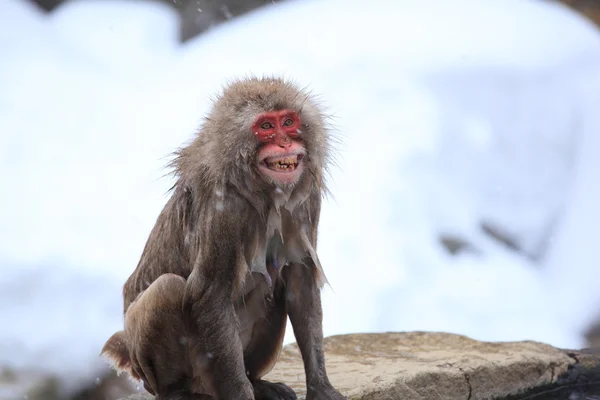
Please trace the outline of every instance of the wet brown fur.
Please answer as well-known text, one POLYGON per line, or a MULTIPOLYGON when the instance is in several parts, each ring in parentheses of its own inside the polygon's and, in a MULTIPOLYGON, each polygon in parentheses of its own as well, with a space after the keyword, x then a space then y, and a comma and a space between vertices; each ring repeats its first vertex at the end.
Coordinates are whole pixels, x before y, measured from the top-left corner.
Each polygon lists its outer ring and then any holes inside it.
POLYGON ((162 399, 194 399, 209 395, 222 399, 295 398, 288 388, 260 380, 274 365, 280 351, 288 314, 303 355, 307 374, 308 399, 343 399, 330 385, 325 371, 322 344, 320 289, 325 280, 316 253, 317 231, 322 197, 325 191, 324 172, 329 160, 331 137, 325 124, 326 119, 311 96, 291 83, 278 78, 252 78, 231 82, 217 99, 195 138, 177 152, 172 163, 177 179, 169 199, 151 232, 137 267, 123 287, 125 327, 107 341, 101 353, 112 359, 115 368, 143 381, 147 390, 162 399), (255 160, 260 145, 250 129, 254 119, 260 112, 293 108, 301 118, 301 140, 306 150, 304 173, 297 184, 279 187, 259 174, 255 160))

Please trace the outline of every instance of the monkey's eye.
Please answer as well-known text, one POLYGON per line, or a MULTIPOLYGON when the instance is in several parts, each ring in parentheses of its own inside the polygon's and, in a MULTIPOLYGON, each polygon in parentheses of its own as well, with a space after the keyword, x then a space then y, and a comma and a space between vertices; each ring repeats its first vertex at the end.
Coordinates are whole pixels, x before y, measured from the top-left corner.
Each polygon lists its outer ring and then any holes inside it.
POLYGON ((285 120, 283 125, 287 127, 292 126, 294 124, 294 120, 290 118, 289 118, 285 120))
POLYGON ((271 129, 273 128, 273 125, 269 122, 264 122, 260 125, 261 129, 266 129, 264 130, 271 129))

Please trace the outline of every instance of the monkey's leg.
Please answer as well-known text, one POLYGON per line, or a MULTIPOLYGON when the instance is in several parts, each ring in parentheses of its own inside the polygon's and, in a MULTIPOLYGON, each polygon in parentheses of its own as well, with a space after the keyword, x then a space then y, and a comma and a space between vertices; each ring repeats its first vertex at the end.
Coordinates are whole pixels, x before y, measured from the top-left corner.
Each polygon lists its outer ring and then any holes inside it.
POLYGON ((321 290, 317 283, 317 269, 312 263, 307 265, 297 264, 290 264, 283 268, 282 272, 286 283, 286 303, 296 340, 302 356, 306 375, 307 395, 306 400, 341 400, 345 399, 330 383, 326 372, 323 345, 321 290))
POLYGON ((164 274, 152 283, 128 309, 125 318, 125 330, 127 335, 132 367, 142 379, 147 390, 157 396, 157 400, 191 400, 202 399, 201 395, 193 395, 191 383, 192 372, 186 334, 181 311, 185 282, 182 277, 172 274, 164 274))
POLYGON ((251 340, 244 352, 244 362, 248 376, 253 386, 256 400, 293 400, 297 399, 295 392, 284 383, 273 383, 260 379, 273 368, 281 350, 285 333, 287 318, 285 299, 285 291, 281 285, 276 291, 274 296, 270 303, 271 308, 264 319, 256 322, 253 327, 251 340))

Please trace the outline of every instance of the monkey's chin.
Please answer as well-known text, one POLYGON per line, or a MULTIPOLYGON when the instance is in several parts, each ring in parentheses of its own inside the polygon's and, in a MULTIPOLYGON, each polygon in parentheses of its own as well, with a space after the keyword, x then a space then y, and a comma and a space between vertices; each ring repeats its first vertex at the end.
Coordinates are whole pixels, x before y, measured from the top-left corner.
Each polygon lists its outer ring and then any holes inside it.
POLYGON ((304 169, 303 163, 301 161, 291 170, 278 171, 268 167, 263 164, 259 164, 258 168, 260 172, 267 181, 275 185, 288 187, 295 185, 299 181, 304 169))

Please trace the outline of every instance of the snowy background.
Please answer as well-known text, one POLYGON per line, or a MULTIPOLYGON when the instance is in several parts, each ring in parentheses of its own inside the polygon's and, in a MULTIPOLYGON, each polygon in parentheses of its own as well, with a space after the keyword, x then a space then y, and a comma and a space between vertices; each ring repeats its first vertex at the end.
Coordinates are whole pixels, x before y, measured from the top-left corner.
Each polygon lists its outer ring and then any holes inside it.
MULTIPOLYGON (((0 323, 0 366, 57 373, 68 391, 102 376, 107 366, 97 355, 106 338, 121 327, 121 286, 135 267, 148 234, 167 197, 171 179, 163 176, 170 152, 189 139, 210 105, 209 98, 230 78, 250 74, 283 74, 318 92, 335 117, 336 131, 343 141, 330 184, 333 195, 323 207, 319 251, 331 286, 324 290, 325 334, 429 329, 459 333, 478 339, 499 341, 533 339, 568 348, 585 347, 583 332, 600 312, 600 274, 597 269, 600 144, 600 35, 590 23, 562 6, 538 0, 423 0, 385 1, 299 0, 272 5, 217 27, 183 45, 177 44, 178 15, 165 5, 152 2, 102 0, 67 3, 48 16, 22 0, 0 0, 0 323), (481 223, 489 224, 517 242, 521 250, 513 251, 482 231, 481 223), (469 242, 466 250, 452 256, 439 241, 444 234, 469 242)), ((294 341, 290 328, 285 342, 294 341)))

